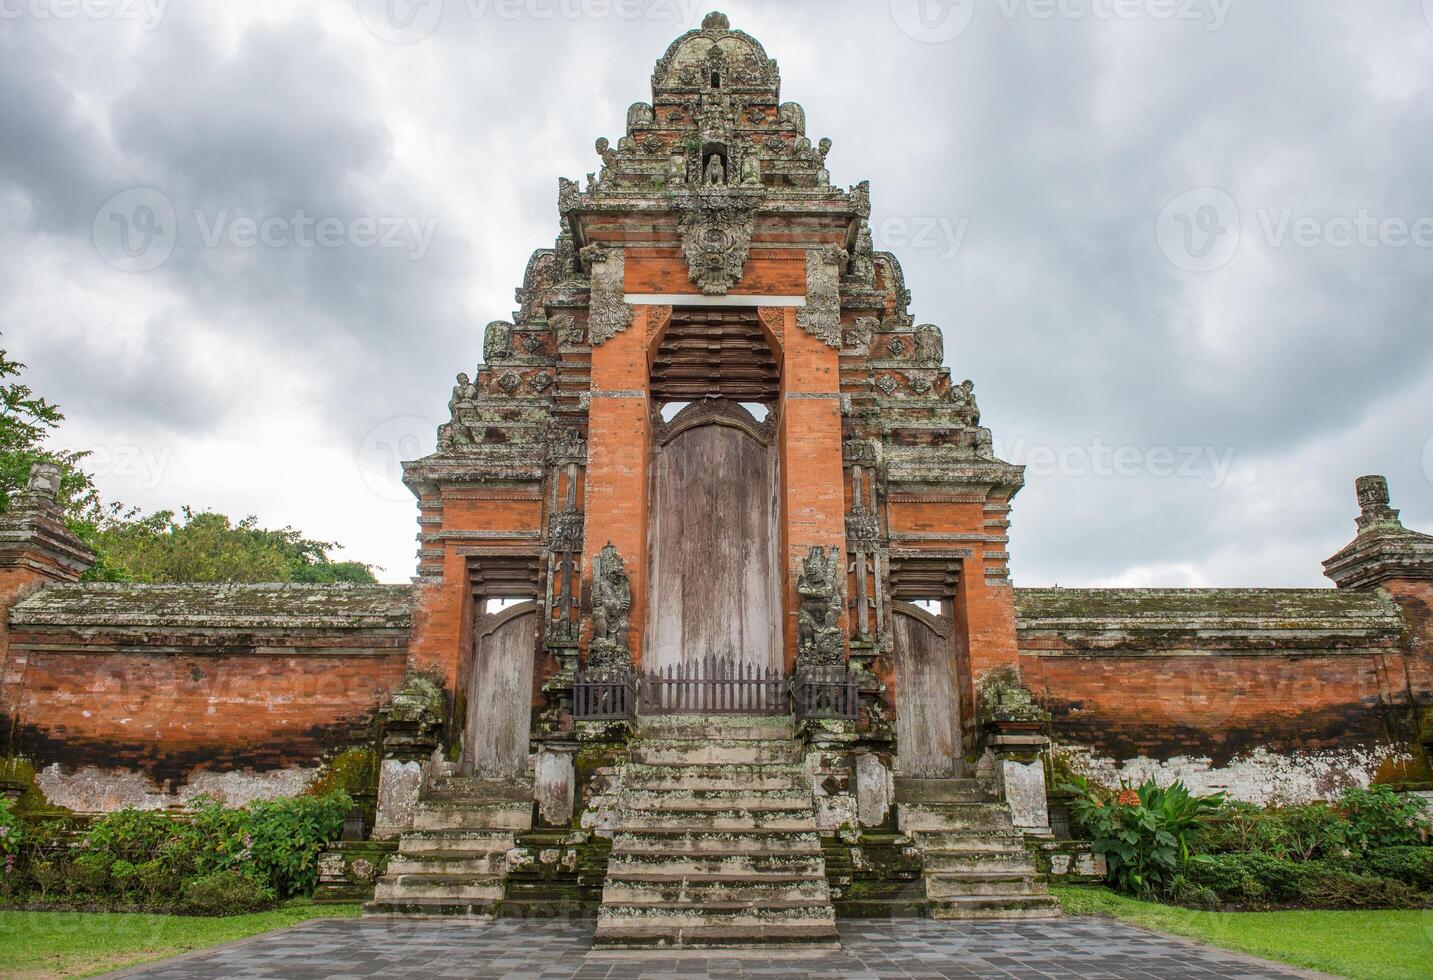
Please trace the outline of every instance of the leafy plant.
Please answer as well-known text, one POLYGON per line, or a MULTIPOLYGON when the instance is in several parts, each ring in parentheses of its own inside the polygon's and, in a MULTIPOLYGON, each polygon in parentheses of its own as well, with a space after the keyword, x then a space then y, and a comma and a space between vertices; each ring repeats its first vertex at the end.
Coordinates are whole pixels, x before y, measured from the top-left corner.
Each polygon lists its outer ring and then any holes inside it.
POLYGON ((1340 807, 1347 818, 1350 847, 1359 851, 1366 851, 1372 848, 1423 844, 1429 840, 1430 823, 1421 800, 1401 797, 1386 786, 1379 785, 1366 789, 1348 789, 1341 795, 1340 807))
POLYGON ((1095 852, 1106 857, 1110 880, 1118 889, 1134 894, 1151 895, 1167 892, 1177 877, 1191 862, 1190 841, 1221 805, 1225 795, 1194 796, 1181 781, 1162 789, 1151 779, 1136 788, 1126 786, 1111 795, 1074 783, 1062 787, 1074 796, 1073 811, 1080 824, 1090 833, 1095 852))
POLYGON ((259 911, 274 907, 276 901, 275 892, 256 876, 243 871, 230 870, 217 872, 189 880, 183 886, 181 906, 184 911, 198 915, 228 915, 259 911))

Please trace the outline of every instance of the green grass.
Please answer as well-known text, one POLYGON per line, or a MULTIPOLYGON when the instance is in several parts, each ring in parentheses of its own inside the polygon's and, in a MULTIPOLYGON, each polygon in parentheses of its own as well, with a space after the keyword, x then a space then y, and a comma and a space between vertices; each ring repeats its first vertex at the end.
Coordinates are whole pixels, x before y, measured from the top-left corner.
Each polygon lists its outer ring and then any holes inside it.
POLYGON ((1433 976, 1433 910, 1351 911, 1202 912, 1136 900, 1099 887, 1055 886, 1050 889, 1068 915, 1108 915, 1150 929, 1183 936, 1220 947, 1331 974, 1363 980, 1397 980, 1433 976))
POLYGON ((293 925, 315 918, 348 917, 359 915, 359 906, 320 906, 304 900, 294 900, 274 911, 218 918, 151 914, 0 911, 0 976, 26 978, 88 976, 193 951, 293 925))

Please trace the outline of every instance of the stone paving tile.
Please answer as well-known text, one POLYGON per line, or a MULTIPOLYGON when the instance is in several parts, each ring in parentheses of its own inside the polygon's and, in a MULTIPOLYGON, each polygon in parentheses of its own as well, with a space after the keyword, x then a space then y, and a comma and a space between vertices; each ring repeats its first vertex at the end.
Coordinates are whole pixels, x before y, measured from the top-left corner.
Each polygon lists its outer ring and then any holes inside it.
POLYGON ((921 919, 839 923, 843 948, 780 956, 755 953, 663 954, 591 953, 592 924, 509 920, 485 923, 376 919, 325 920, 113 975, 154 980, 291 980, 384 977, 574 980, 746 980, 750 978, 892 980, 1099 978, 1116 980, 1281 980, 1309 974, 1168 938, 1106 920, 1072 919, 1036 922, 939 922, 921 919))

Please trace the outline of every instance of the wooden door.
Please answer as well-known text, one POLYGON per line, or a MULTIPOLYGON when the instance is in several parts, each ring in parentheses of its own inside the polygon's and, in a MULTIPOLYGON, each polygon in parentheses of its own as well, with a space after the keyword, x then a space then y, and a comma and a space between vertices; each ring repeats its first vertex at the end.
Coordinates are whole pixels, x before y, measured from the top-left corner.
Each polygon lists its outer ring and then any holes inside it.
POLYGON ((949 622, 909 603, 894 602, 894 656, 896 672, 896 705, 899 772, 905 777, 950 778, 956 776, 961 752, 959 708, 955 684, 952 628, 949 622))
POLYGON ((659 431, 654 456, 650 527, 649 622, 643 656, 643 670, 691 669, 713 657, 745 669, 782 671, 778 513, 776 458, 770 427, 761 425, 737 403, 694 403, 659 431))
POLYGON ((531 706, 538 623, 536 603, 528 602, 483 617, 477 628, 461 766, 465 773, 491 778, 511 778, 523 775, 528 769, 531 706))

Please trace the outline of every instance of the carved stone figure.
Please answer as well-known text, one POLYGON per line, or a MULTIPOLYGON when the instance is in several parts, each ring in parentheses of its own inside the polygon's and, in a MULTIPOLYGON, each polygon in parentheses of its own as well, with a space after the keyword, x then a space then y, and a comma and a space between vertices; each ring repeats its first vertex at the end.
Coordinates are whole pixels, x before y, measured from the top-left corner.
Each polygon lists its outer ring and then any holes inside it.
POLYGON ((621 557, 610 541, 593 560, 593 568, 591 592, 593 635, 589 650, 588 666, 601 669, 630 667, 631 661, 629 633, 630 612, 632 599, 630 582, 621 557))
POLYGON ((864 225, 858 233, 847 276, 868 288, 874 288, 875 272, 873 237, 869 225, 864 225))
POLYGON ((582 330, 578 326, 574 317, 569 314, 559 314, 549 318, 549 324, 557 336, 559 346, 577 346, 583 344, 585 340, 582 330))
POLYGON ((595 147, 596 151, 601 158, 605 167, 615 168, 618 163, 618 154, 611 148, 609 140, 605 137, 601 137, 596 140, 595 147))
POLYGON ((807 270, 807 304, 797 312, 797 323, 803 330, 832 347, 839 348, 841 344, 840 313, 840 267, 849 257, 844 250, 833 247, 808 250, 806 256, 807 270))
POLYGON ((477 390, 466 373, 459 373, 456 378, 457 383, 453 389, 449 404, 450 418, 457 419, 462 413, 464 409, 470 408, 474 405, 477 395, 477 390))
POLYGON ((629 134, 641 129, 650 128, 654 123, 654 110, 650 104, 643 102, 638 102, 629 107, 627 115, 627 127, 629 134))
POLYGON ((684 255, 687 261, 691 280, 706 295, 724 295, 740 280, 749 254, 755 215, 759 202, 751 198, 728 193, 692 195, 679 200, 684 255))
POLYGON ((978 427, 980 422, 980 411, 974 393, 974 382, 968 379, 959 385, 952 386, 949 390, 947 397, 954 407, 957 419, 967 427, 978 427))
POLYGON ((756 187, 762 184, 759 159, 754 149, 746 154, 742 167, 742 185, 756 187))
POLYGON ((831 548, 829 557, 821 547, 812 547, 801 563, 797 586, 801 601, 798 616, 798 666, 830 666, 840 664, 844 657, 844 639, 839 626, 842 592, 840 581, 840 548, 831 548))
POLYGON ((513 354, 513 324, 503 321, 493 321, 486 326, 484 341, 484 359, 486 363, 493 363, 511 358, 513 354))
POLYGON ((704 172, 704 183, 709 186, 722 185, 726 184, 726 169, 721 157, 714 153, 708 160, 704 172))

